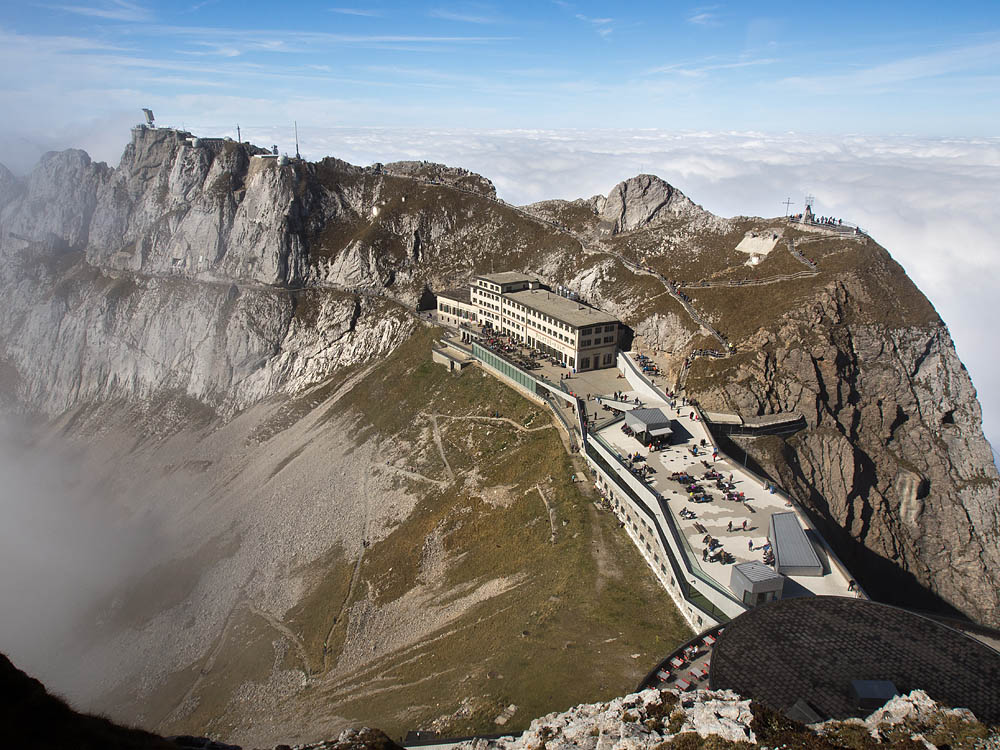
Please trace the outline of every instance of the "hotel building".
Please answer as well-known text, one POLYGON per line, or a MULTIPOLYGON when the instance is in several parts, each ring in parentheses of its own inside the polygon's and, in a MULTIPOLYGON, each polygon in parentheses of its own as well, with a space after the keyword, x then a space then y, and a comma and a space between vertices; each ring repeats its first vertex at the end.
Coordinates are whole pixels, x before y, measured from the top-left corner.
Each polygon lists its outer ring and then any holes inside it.
POLYGON ((620 324, 615 316, 542 288, 538 280, 513 271, 475 276, 467 296, 463 289, 438 294, 438 312, 442 319, 453 324, 468 322, 512 336, 516 340, 559 359, 567 366, 580 371, 615 366, 620 324))

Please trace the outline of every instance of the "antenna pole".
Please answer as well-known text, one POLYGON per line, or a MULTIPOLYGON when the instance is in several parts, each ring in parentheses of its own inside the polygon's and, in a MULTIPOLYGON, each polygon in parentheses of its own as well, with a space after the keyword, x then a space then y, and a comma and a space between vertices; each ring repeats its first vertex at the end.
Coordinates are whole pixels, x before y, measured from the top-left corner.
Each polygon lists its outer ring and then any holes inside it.
POLYGON ((295 134, 296 156, 297 160, 301 159, 299 151, 298 135, 297 130, 297 121, 293 121, 294 123, 295 134))
POLYGON ((237 124, 237 133, 238 137, 237 138, 237 142, 242 142, 241 139, 241 132, 239 124, 237 124))
POLYGON ((788 197, 784 203, 785 206, 786 204, 786 212, 785 216, 787 217, 789 214, 790 205, 792 205, 792 203, 788 197))

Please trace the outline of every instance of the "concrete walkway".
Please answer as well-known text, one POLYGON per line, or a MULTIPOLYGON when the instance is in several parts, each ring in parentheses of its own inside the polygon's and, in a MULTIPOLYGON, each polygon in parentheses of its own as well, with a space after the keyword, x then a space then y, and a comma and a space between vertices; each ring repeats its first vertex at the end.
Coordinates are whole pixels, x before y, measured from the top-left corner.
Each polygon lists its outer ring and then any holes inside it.
MULTIPOLYGON (((662 408, 673 418, 674 434, 671 444, 663 450, 650 453, 648 447, 623 432, 619 423, 599 429, 598 434, 622 456, 638 453, 643 457, 635 466, 650 465, 654 471, 647 483, 664 497, 675 521, 687 540, 697 565, 725 588, 729 587, 733 566, 717 562, 702 561, 703 538, 708 534, 722 542, 722 548, 736 559, 736 563, 754 560, 763 562, 763 547, 766 543, 770 517, 773 513, 792 511, 796 513, 803 528, 808 530, 808 526, 799 509, 779 494, 770 492, 738 462, 721 454, 713 461, 710 435, 703 421, 690 419, 690 414, 697 410, 678 401, 675 409, 665 401, 650 401, 646 405, 652 408, 662 408), (728 480, 732 474, 735 491, 744 493, 746 503, 724 500, 723 491, 715 488, 715 481, 701 479, 707 470, 705 461, 728 480), (705 503, 691 502, 683 486, 669 477, 674 472, 683 472, 695 476, 712 501, 705 503), (695 513, 696 518, 684 519, 679 512, 685 508, 695 513), (694 457, 689 450, 697 447, 699 455, 694 457), (707 447, 700 446, 703 439, 707 447)), ((849 589, 849 580, 837 566, 831 565, 824 547, 813 542, 826 572, 822 577, 786 576, 784 597, 816 595, 855 596, 849 589)))

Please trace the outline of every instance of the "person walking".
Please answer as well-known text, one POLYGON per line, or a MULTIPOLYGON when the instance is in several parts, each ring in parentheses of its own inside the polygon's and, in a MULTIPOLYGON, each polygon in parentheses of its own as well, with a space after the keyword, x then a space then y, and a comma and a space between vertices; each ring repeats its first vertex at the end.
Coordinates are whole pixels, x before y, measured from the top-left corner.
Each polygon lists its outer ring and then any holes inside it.
POLYGON ((749 539, 748 542, 748 549, 749 551, 753 551, 754 548, 752 539, 749 539))
POLYGON ((728 523, 727 530, 728 532, 732 532, 733 528, 732 522, 731 519, 728 523))

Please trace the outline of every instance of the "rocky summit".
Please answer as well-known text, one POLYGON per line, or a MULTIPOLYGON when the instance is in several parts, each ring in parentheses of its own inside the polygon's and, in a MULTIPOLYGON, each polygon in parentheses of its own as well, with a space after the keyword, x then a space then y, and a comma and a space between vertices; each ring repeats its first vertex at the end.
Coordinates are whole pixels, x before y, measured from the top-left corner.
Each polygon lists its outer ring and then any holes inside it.
MULTIPOLYGON (((465 170, 418 161, 358 167, 331 157, 314 163, 274 158, 254 146, 167 129, 139 129, 114 169, 76 150, 47 154, 23 180, 0 168, 0 381, 5 412, 17 420, 22 465, 50 450, 67 450, 81 509, 102 506, 120 536, 152 523, 155 541, 121 570, 116 590, 100 592, 49 627, 77 666, 68 674, 41 648, 25 646, 25 658, 85 706, 166 734, 209 734, 222 740, 261 745, 319 741, 362 721, 397 735, 412 727, 459 735, 527 725, 534 716, 627 694, 655 661, 691 633, 614 520, 597 510, 551 413, 475 369, 454 376, 430 364, 430 347, 443 331, 423 313, 436 293, 489 271, 527 272, 618 316, 632 331, 631 347, 658 356, 665 380, 707 409, 750 419, 796 413, 801 426, 784 435, 731 435, 726 446, 799 500, 867 592, 882 601, 1000 626, 1000 480, 983 433, 975 390, 939 315, 874 238, 771 218, 714 216, 657 176, 639 175, 596 197, 513 206, 498 199, 490 180, 465 170)), ((729 728, 746 726, 743 705, 731 701, 717 719, 729 728)))

